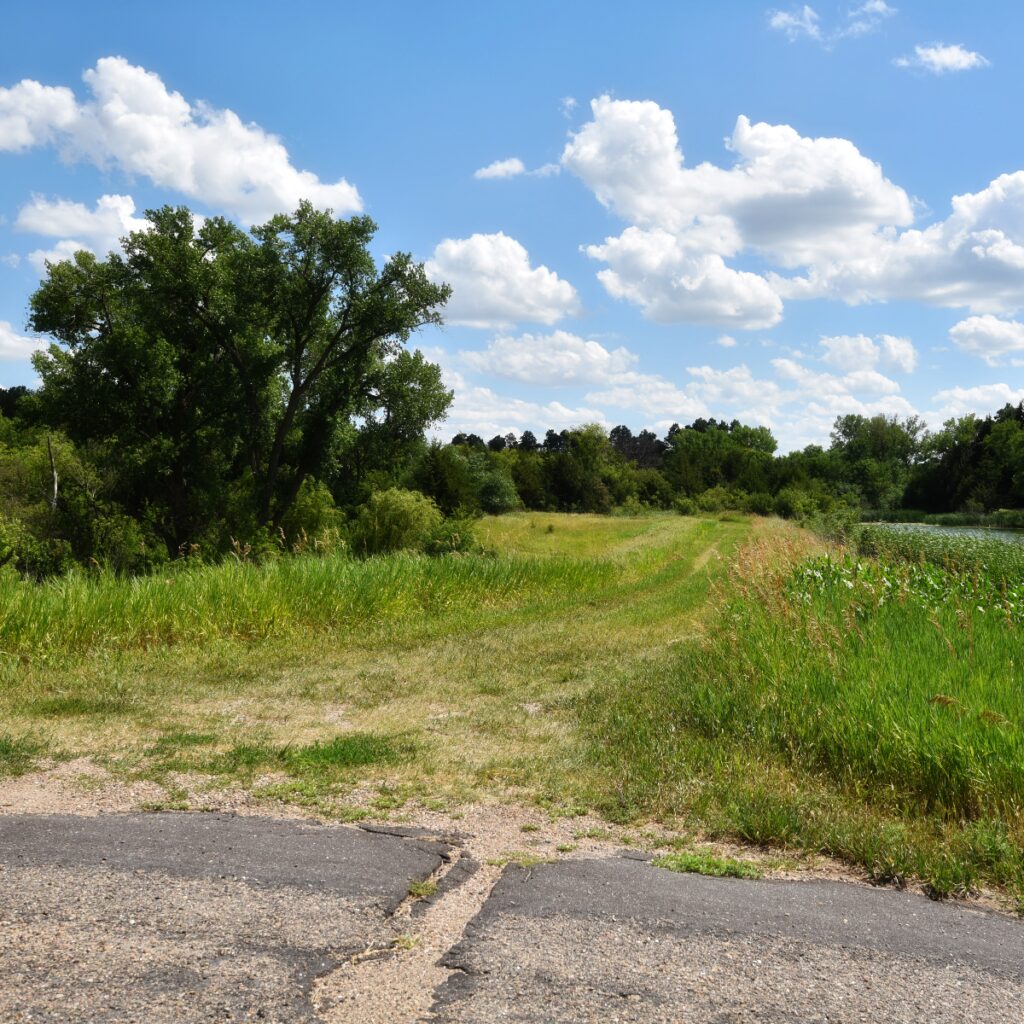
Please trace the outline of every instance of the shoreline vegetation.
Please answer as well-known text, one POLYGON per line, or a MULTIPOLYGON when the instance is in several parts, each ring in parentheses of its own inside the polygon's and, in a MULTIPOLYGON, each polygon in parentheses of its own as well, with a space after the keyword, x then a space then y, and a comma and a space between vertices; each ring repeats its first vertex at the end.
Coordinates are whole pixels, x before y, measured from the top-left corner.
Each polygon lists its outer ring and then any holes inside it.
POLYGON ((860 516, 861 522, 868 523, 878 522, 914 525, 914 524, 947 527, 975 527, 985 529, 1024 530, 1024 509, 997 509, 990 512, 962 512, 932 513, 911 509, 891 509, 887 510, 863 510, 860 516))
POLYGON ((262 801, 301 804, 328 818, 385 816, 488 799, 535 804, 555 816, 593 813, 632 829, 654 822, 674 830, 681 850, 695 838, 745 842, 791 857, 825 855, 845 862, 879 883, 922 883, 935 897, 989 890, 1024 911, 1024 672, 1018 650, 1024 597, 1024 545, 862 528, 844 546, 772 517, 659 515, 611 516, 517 513, 478 521, 479 546, 450 554, 302 555, 258 565, 235 561, 138 579, 75 574, 42 584, 4 580, 1 589, 0 773, 16 774, 52 759, 86 757, 118 779, 150 779, 165 788, 168 806, 188 806, 195 795, 244 787, 262 801))

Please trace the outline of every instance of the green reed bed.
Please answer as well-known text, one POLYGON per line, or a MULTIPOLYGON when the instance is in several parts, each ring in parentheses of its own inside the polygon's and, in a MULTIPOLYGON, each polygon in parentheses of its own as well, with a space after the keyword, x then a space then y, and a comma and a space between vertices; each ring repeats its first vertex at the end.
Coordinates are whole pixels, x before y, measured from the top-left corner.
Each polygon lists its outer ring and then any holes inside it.
POLYGON ((871 525, 858 527, 854 540, 859 552, 896 563, 908 562, 944 568, 961 575, 1000 586, 1005 584, 1019 589, 1024 583, 1024 535, 1020 541, 1009 541, 998 538, 922 529, 909 525, 871 525))
POLYGON ((219 638, 249 640, 286 636, 295 631, 381 629, 400 619, 405 630, 440 617, 469 623, 485 611, 528 604, 565 593, 578 594, 600 586, 616 572, 611 565, 568 559, 495 558, 484 555, 421 556, 401 554, 363 560, 342 556, 289 558, 261 565, 230 562, 217 565, 186 566, 173 573, 127 580, 104 574, 74 574, 38 585, 13 577, 0 578, 0 654, 38 660, 81 655, 100 650, 117 651, 172 644, 201 643, 219 638))

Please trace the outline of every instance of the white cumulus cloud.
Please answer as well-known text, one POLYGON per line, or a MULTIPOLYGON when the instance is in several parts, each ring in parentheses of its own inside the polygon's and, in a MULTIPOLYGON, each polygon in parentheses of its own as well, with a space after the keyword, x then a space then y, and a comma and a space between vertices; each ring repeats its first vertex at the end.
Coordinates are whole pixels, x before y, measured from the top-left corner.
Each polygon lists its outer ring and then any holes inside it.
POLYGON ((990 366, 999 366, 1008 359, 1015 365, 1020 365, 1024 359, 1024 324, 1014 320, 1004 320, 991 315, 970 317, 955 324, 949 331, 950 337, 958 348, 982 359, 990 366))
POLYGON ((602 383, 630 369, 638 358, 623 346, 610 351, 598 342, 559 330, 547 335, 524 334, 517 337, 501 336, 494 339, 485 350, 460 353, 466 364, 482 372, 531 384, 547 386, 602 383))
POLYGON ((932 397, 938 405, 936 412, 930 418, 942 420, 954 417, 961 417, 969 414, 986 415, 1008 404, 1016 405, 1024 400, 1024 388, 1014 388, 1004 382, 966 387, 955 387, 941 390, 932 397))
POLYGON ((856 241, 863 247, 879 225, 907 225, 913 221, 913 207, 905 191, 886 179, 879 165, 861 154, 850 141, 839 138, 805 138, 789 125, 753 124, 741 114, 726 144, 737 160, 727 169, 707 163, 685 168, 672 113, 650 101, 620 101, 604 96, 592 101, 593 119, 572 136, 562 155, 563 165, 583 180, 601 202, 625 220, 642 227, 661 228, 680 236, 688 249, 731 256, 745 247, 755 247, 794 267, 828 253, 841 255, 856 241))
POLYGON ((15 361, 28 360, 33 353, 46 346, 45 340, 31 338, 19 335, 8 321, 0 320, 0 361, 15 361))
POLYGON ((426 271, 432 280, 452 285, 453 294, 446 309, 446 318, 451 322, 470 326, 504 328, 521 321, 553 324, 564 317, 579 313, 579 301, 575 288, 544 265, 531 267, 527 250, 515 239, 500 232, 492 234, 475 234, 465 239, 446 239, 437 245, 432 256, 426 263, 426 271))
POLYGON ((886 230, 875 234, 869 247, 845 255, 816 260, 804 277, 769 276, 774 287, 785 298, 837 297, 852 304, 893 300, 914 300, 941 307, 967 307, 974 313, 1007 313, 1024 306, 1024 170, 996 177, 984 190, 953 197, 950 217, 922 229, 886 230))
POLYGON ((670 381, 658 375, 635 374, 618 380, 605 389, 588 393, 586 397, 588 401, 617 408, 638 411, 645 416, 655 415, 673 421, 683 422, 710 415, 704 402, 686 389, 680 388, 670 381))
POLYGON ((960 44, 936 44, 914 46, 914 55, 897 58, 894 62, 896 66, 904 68, 915 68, 938 74, 957 72, 988 66, 990 62, 978 52, 968 50, 960 44))
POLYGON ((9 88, 0 87, 0 151, 19 152, 59 139, 77 122, 79 110, 73 93, 69 88, 45 86, 32 80, 25 80, 9 88))
POLYGON ((130 232, 147 228, 147 221, 135 216, 135 202, 128 195, 103 195, 91 210, 83 204, 63 199, 49 200, 38 195, 20 209, 14 227, 19 230, 61 239, 52 249, 38 249, 30 253, 28 258, 38 270, 42 271, 46 261, 54 262, 68 258, 81 248, 102 255, 118 247, 119 240, 130 232))
POLYGON ((900 390, 899 383, 872 369, 849 369, 846 373, 839 375, 814 371, 791 359, 779 358, 771 361, 773 366, 780 377, 799 386, 809 398, 819 401, 827 399, 844 399, 857 393, 872 396, 897 394, 900 390))
POLYGON ((495 161, 490 164, 475 171, 473 177, 480 180, 507 178, 517 176, 526 173, 526 168, 522 160, 515 157, 495 161))
POLYGON ((278 212, 292 211, 302 198, 343 215, 361 210, 363 204, 356 188, 344 179, 324 183, 312 172, 294 167, 283 142, 257 124, 244 122, 235 112, 199 101, 191 104, 180 93, 169 90, 158 75, 119 57, 103 57, 83 77, 92 96, 80 102, 70 90, 27 80, 0 90, 0 149, 19 151, 46 144, 56 145, 65 160, 88 160, 102 168, 115 168, 130 176, 144 176, 152 182, 253 223, 278 212))
POLYGON ((845 371, 873 368, 880 358, 880 350, 873 340, 863 335, 822 337, 820 342, 825 351, 822 361, 845 371))
POLYGON ((863 335, 824 336, 819 340, 823 350, 822 361, 848 373, 874 369, 880 362, 905 373, 913 372, 917 362, 917 353, 911 339, 884 334, 876 340, 863 335))
POLYGON ((745 327, 768 327, 781 317, 782 305, 774 284, 760 275, 732 268, 724 261, 750 248, 785 267, 799 267, 873 251, 880 228, 912 224, 914 207, 906 193, 886 178, 879 165, 861 154, 850 141, 839 138, 805 138, 789 125, 754 124, 740 115, 726 144, 736 158, 728 169, 708 163, 685 167, 672 113, 651 101, 614 100, 604 95, 592 101, 592 120, 571 136, 562 154, 562 166, 579 177, 602 204, 631 225, 621 236, 586 248, 587 253, 610 264, 600 277, 610 294, 639 304, 652 319, 732 324, 745 327))
POLYGON ((474 432, 486 439, 495 435, 526 430, 564 429, 588 423, 609 424, 602 410, 584 406, 569 406, 557 401, 535 402, 502 395, 487 387, 469 383, 456 371, 446 370, 444 374, 445 385, 454 391, 454 399, 443 425, 443 435, 450 436, 459 432, 474 432))
POLYGON ((696 254, 689 252, 677 236, 659 229, 647 230, 631 227, 618 237, 607 238, 604 244, 584 247, 587 255, 608 265, 596 275, 610 296, 639 305, 648 318, 661 323, 692 322, 751 329, 774 326, 782 317, 782 303, 773 288, 759 274, 734 270, 717 254, 696 254))
POLYGON ((1012 314, 1024 306, 1024 170, 1003 174, 977 192, 953 196, 950 215, 924 227, 915 227, 915 202, 848 139, 805 137, 788 125, 755 124, 740 116, 727 143, 736 160, 729 168, 707 163, 686 167, 671 112, 650 101, 614 100, 606 96, 592 100, 592 119, 571 135, 562 155, 562 166, 577 176, 603 205, 628 224, 621 234, 584 247, 584 252, 608 265, 598 275, 609 295, 638 305, 648 317, 663 322, 703 322, 738 328, 765 328, 780 320, 783 300, 830 298, 850 303, 912 301, 982 314, 1012 314), (734 266, 735 259, 750 253, 772 270, 734 266))
POLYGON ((905 373, 911 373, 917 366, 918 354, 910 338, 887 335, 882 335, 880 339, 882 351, 882 358, 885 363, 905 373))

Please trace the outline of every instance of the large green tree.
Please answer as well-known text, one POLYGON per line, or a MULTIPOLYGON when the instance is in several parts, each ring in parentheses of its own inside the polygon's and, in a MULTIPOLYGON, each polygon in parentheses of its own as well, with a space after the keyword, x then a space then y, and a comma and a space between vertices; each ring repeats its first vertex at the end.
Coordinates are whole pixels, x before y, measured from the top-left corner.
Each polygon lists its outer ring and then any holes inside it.
MULTIPOLYGON (((396 253, 379 268, 369 249, 377 226, 365 215, 341 221, 305 202, 293 214, 277 216, 248 233, 220 217, 197 223, 185 207, 148 211, 149 227, 123 239, 123 251, 101 259, 80 251, 73 260, 48 265, 46 277, 31 299, 30 328, 56 339, 34 362, 42 382, 39 399, 43 416, 75 440, 101 448, 103 460, 116 467, 124 507, 153 524, 172 550, 209 533, 212 521, 243 511, 257 527, 278 528, 308 478, 324 476, 334 463, 340 435, 380 404, 381 367, 396 356, 414 330, 439 322, 450 289, 432 282, 407 253, 396 253)), ((444 414, 438 401, 419 404, 428 421, 444 414)))

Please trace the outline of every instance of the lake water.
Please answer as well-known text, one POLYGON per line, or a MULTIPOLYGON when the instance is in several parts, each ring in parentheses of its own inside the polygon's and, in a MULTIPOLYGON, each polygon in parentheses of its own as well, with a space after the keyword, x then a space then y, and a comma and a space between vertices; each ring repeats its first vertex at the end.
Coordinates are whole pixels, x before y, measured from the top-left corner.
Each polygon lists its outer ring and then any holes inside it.
POLYGON ((992 540, 1000 540, 1011 543, 1024 543, 1024 530, 1017 530, 985 527, 951 526, 944 526, 914 523, 895 523, 878 522, 865 524, 874 527, 880 527, 897 532, 921 532, 942 535, 953 535, 992 540))

